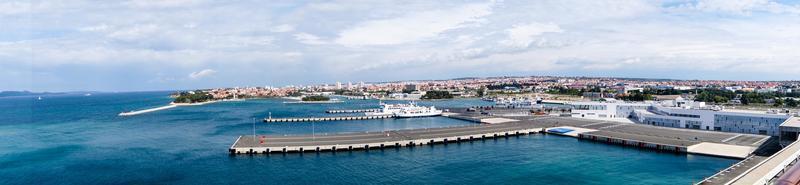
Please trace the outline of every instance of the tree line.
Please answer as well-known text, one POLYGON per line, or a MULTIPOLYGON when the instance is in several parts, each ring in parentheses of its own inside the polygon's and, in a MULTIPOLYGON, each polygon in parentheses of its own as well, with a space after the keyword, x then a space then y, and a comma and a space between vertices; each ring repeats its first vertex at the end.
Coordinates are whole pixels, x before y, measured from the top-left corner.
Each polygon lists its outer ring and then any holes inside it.
POLYGON ((209 101, 215 99, 212 95, 207 92, 202 92, 204 91, 196 90, 198 91, 186 92, 180 92, 177 96, 173 102, 176 103, 193 103, 204 102, 209 101))
POLYGON ((421 97, 423 99, 452 99, 454 96, 447 91, 427 91, 426 94, 421 97))

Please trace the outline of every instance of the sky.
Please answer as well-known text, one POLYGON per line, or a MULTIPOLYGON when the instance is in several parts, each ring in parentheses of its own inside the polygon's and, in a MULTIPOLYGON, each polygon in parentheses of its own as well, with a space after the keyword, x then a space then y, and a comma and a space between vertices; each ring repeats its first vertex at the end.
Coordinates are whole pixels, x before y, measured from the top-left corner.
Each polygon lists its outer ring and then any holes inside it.
POLYGON ((135 91, 257 86, 303 85, 342 82, 366 82, 520 75, 597 76, 687 79, 748 80, 800 80, 800 1, 744 0, 607 0, 455 1, 283 1, 240 0, 222 1, 196 0, 64 1, 7 0, 0 2, 0 90, 65 91, 135 91))

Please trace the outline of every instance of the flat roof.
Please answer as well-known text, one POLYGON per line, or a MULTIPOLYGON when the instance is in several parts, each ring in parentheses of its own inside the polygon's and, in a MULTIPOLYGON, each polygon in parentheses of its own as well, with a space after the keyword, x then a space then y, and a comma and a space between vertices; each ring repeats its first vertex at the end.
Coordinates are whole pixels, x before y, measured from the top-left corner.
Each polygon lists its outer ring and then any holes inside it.
POLYGON ((800 127, 800 117, 795 117, 793 116, 788 119, 783 123, 779 126, 788 127, 800 127))
POLYGON ((769 113, 766 111, 751 110, 735 109, 728 109, 716 110, 705 108, 690 108, 690 109, 679 107, 674 107, 660 106, 658 107, 662 109, 679 110, 684 110, 701 111, 705 111, 723 113, 738 113, 747 114, 760 115, 764 115, 774 117, 788 117, 788 115, 784 114, 769 113))

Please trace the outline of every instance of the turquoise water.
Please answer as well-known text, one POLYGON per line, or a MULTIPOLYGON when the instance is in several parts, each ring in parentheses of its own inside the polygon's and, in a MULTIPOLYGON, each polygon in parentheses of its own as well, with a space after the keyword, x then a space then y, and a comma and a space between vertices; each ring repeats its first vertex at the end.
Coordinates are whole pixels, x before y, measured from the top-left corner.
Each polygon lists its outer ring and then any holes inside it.
MULTIPOLYGON (((541 134, 467 143, 381 150, 330 153, 287 154, 246 156, 228 156, 227 149, 238 135, 252 134, 253 118, 265 118, 270 112, 275 117, 328 116, 323 110, 335 109, 376 108, 377 100, 351 100, 337 104, 283 104, 281 99, 250 100, 242 102, 224 102, 200 106, 182 107, 129 117, 115 116, 120 112, 160 106, 169 102, 168 92, 145 92, 141 93, 99 93, 92 96, 74 95, 59 95, 45 96, 40 102, 34 97, 0 97, 0 184, 242 184, 246 183, 271 184, 535 184, 690 184, 733 164, 735 160, 703 156, 662 153, 578 140, 573 138, 541 134)), ((356 132, 468 125, 473 123, 439 117, 427 118, 303 123, 256 123, 257 134, 286 134, 356 132)), ((486 103, 479 100, 450 100, 418 103, 443 107, 462 107, 486 103)))

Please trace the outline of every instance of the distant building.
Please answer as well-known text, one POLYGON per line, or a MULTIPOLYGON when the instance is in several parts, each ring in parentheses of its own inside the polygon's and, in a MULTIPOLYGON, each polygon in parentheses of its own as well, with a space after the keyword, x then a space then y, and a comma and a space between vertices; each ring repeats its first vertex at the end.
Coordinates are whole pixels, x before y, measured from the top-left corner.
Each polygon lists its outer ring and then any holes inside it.
POLYGON ((406 84, 404 88, 404 91, 411 92, 415 91, 419 91, 420 89, 418 84, 406 84))
POLYGON ((618 93, 622 94, 626 94, 631 93, 635 91, 642 92, 644 92, 644 88, 633 87, 625 86, 624 88, 618 89, 618 93))
POLYGON ((641 109, 645 109, 651 105, 648 103, 630 103, 615 101, 609 101, 601 102, 573 102, 572 117, 587 118, 591 119, 620 118, 630 118, 634 110, 641 109))

